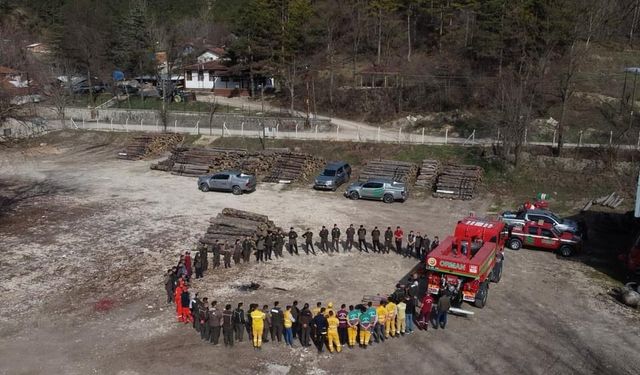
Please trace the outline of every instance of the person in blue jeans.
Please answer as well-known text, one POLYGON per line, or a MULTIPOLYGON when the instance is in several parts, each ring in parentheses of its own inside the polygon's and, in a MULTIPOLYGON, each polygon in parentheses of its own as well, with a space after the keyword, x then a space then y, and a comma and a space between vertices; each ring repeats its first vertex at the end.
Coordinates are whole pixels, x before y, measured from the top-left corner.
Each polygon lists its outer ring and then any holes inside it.
POLYGON ((287 345, 293 347, 293 330, 292 328, 295 321, 291 311, 292 307, 288 304, 284 313, 284 340, 287 345))
POLYGON ((409 334, 413 333, 414 327, 413 321, 413 317, 415 313, 415 300, 413 297, 407 296, 405 297, 406 311, 405 316, 406 332, 409 334))

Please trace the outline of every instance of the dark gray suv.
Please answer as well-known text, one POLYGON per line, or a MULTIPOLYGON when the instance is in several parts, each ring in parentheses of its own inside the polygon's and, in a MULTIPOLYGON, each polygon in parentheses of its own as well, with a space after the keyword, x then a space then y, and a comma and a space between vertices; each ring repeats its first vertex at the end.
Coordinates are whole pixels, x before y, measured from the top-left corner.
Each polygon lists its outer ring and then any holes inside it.
POLYGON ((348 163, 341 161, 327 163, 323 172, 315 178, 314 185, 315 189, 331 190, 334 191, 342 184, 346 182, 350 179, 351 172, 351 168, 348 163))

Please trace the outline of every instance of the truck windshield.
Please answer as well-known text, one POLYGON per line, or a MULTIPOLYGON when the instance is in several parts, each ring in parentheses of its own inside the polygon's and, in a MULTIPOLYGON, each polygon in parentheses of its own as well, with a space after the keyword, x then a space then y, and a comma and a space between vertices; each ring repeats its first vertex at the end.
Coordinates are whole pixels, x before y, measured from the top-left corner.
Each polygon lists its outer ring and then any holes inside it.
POLYGON ((324 176, 335 176, 336 174, 336 170, 325 169, 323 173, 324 176))

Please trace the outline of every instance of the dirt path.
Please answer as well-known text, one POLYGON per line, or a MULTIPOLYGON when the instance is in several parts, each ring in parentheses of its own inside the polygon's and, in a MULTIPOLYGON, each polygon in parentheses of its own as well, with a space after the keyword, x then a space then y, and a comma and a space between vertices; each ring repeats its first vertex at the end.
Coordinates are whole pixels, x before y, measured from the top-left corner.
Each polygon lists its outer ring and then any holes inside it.
MULTIPOLYGON (((613 303, 605 294, 608 286, 595 271, 581 263, 556 258, 551 254, 531 251, 507 252, 504 280, 491 288, 488 306, 469 318, 451 318, 448 329, 414 334, 365 350, 347 350, 339 356, 321 355, 306 349, 267 344, 262 352, 254 352, 246 342, 229 349, 203 344, 191 328, 175 323, 172 308, 165 303, 160 274, 175 262, 177 252, 190 248, 207 227, 207 219, 226 206, 268 214, 281 227, 362 224, 368 227, 394 225, 442 236, 450 232, 457 219, 470 211, 485 212, 489 201, 458 202, 428 198, 390 206, 378 202, 350 201, 334 193, 262 184, 255 193, 238 197, 226 194, 201 193, 195 189, 195 180, 148 170, 149 162, 116 161, 109 139, 66 139, 52 145, 0 153, 0 195, 21 197, 0 218, 0 297, 4 302, 0 307, 0 374, 228 374, 283 374, 384 373, 597 374, 636 374, 640 372, 638 315, 613 303), (102 312, 94 309, 97 301, 113 302, 113 307, 102 312)), ((342 254, 287 257, 266 265, 251 264, 211 273, 194 283, 194 290, 223 302, 289 303, 293 299, 312 303, 316 300, 355 303, 363 294, 386 293, 416 262, 393 255, 342 254), (263 288, 247 294, 235 286, 250 281, 260 282, 263 288)))

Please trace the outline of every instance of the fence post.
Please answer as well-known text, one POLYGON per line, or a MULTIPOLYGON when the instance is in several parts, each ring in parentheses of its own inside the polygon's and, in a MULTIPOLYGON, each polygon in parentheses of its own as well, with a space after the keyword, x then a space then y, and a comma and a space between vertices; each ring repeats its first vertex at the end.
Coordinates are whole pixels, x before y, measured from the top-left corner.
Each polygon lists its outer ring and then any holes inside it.
POLYGON ((82 128, 85 129, 85 119, 83 115, 82 120, 82 128))
POLYGON ((141 117, 140 126, 140 130, 143 131, 143 120, 141 117))
POLYGON ((580 131, 579 134, 579 139, 578 146, 581 147, 582 143, 582 137, 583 131, 580 131))
POLYGON ((640 149, 640 131, 639 133, 637 145, 637 148, 640 149))
POLYGON ((156 131, 159 132, 159 128, 158 121, 156 118, 155 125, 156 131))
POLYGON ((174 133, 177 133, 177 120, 174 120, 174 133))
POLYGON ((279 129, 279 124, 276 125, 276 130, 274 134, 274 138, 277 138, 278 137, 279 129))
POLYGON ((498 127, 497 132, 497 137, 496 142, 499 146, 500 138, 500 130, 498 127))
POLYGON ((298 123, 296 122, 295 129, 295 133, 297 139, 298 136, 298 123))
POLYGON ((475 144, 475 134, 476 130, 474 129, 472 133, 472 144, 475 144))
POLYGON ((244 135, 244 122, 241 122, 241 137, 245 136, 244 135))
POLYGON ((528 130, 529 129, 525 128, 524 135, 524 145, 528 144, 527 143, 527 140, 528 130))
POLYGON ((380 132, 381 130, 380 125, 377 130, 377 141, 379 144, 380 140, 380 132))
POLYGON ((111 118, 110 121, 110 130, 113 131, 113 118, 111 118))
POLYGON ((199 126, 200 120, 198 120, 196 124, 197 135, 200 135, 199 130, 199 126))
POLYGON ((100 129, 99 128, 99 116, 96 116, 96 130, 100 129))
POLYGON ((446 128, 445 131, 445 144, 448 144, 448 128, 446 128))
POLYGON ((337 125, 336 128, 336 141, 339 137, 339 125, 337 125))
POLYGON ((401 141, 401 134, 402 128, 399 128, 398 135, 398 143, 402 142, 401 141))
POLYGON ((129 118, 127 117, 125 121, 125 131, 128 132, 128 122, 129 118))
POLYGON ((609 143, 610 147, 612 145, 612 141, 613 131, 610 131, 610 139, 609 143))
POLYGON ((424 133, 425 129, 423 127, 422 130, 421 144, 424 144, 424 133))
POLYGON ((553 135, 552 146, 551 144, 552 148, 555 144, 556 142, 556 130, 554 130, 553 135))
POLYGON ((318 136, 318 126, 316 123, 315 128, 315 138, 319 137, 318 136))

